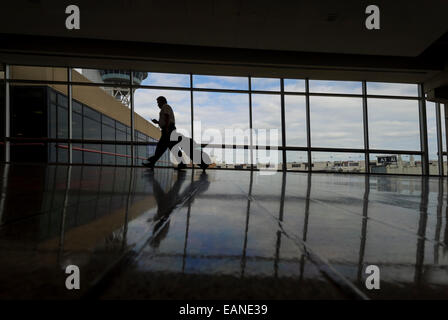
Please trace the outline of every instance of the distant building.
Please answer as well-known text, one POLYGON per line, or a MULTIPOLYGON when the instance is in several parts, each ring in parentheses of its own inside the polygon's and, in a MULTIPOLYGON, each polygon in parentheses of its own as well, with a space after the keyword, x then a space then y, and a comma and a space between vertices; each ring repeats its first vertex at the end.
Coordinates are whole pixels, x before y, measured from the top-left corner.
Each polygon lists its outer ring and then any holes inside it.
MULTIPOLYGON (((15 83, 11 86, 11 136, 22 138, 45 138, 68 139, 68 109, 67 86, 55 84, 45 84, 45 81, 65 80, 65 69, 59 68, 27 67, 11 66, 11 76, 15 79, 25 79, 42 81, 43 85, 34 85, 15 83)), ((130 111, 126 103, 129 92, 123 91, 119 92, 118 88, 108 87, 106 91, 102 87, 75 85, 71 87, 73 100, 72 111, 73 139, 131 141, 130 111)), ((131 150, 130 145, 117 144, 100 144, 83 143, 73 145, 73 163, 123 165, 131 165, 131 150)), ((11 160, 17 162, 35 162, 66 163, 68 159, 68 143, 43 142, 35 143, 25 141, 24 143, 11 142, 11 160)), ((160 130, 147 120, 135 113, 135 141, 148 142, 157 142, 160 136, 160 130)), ((115 73, 92 72, 86 73, 95 82, 118 81, 115 73)), ((137 164, 154 153, 155 146, 145 145, 136 147, 137 164)), ((73 82, 92 82, 88 78, 73 69, 72 78, 73 82)), ((170 165, 168 152, 159 161, 158 165, 170 165)), ((138 74, 139 79, 144 79, 146 74, 138 74)))

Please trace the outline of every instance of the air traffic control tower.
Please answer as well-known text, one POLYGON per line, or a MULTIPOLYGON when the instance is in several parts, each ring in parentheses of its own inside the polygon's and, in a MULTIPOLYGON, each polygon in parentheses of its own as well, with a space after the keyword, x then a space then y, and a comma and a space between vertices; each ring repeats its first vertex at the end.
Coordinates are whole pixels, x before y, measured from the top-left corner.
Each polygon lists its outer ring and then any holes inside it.
MULTIPOLYGON (((112 84, 116 84, 117 86, 113 86, 103 87, 103 89, 125 105, 128 106, 130 105, 130 91, 128 87, 130 83, 130 72, 121 70, 113 69, 100 70, 94 69, 82 69, 81 73, 87 78, 93 82, 99 83, 112 84)), ((133 72, 133 84, 138 85, 147 78, 148 74, 147 72, 133 72)))

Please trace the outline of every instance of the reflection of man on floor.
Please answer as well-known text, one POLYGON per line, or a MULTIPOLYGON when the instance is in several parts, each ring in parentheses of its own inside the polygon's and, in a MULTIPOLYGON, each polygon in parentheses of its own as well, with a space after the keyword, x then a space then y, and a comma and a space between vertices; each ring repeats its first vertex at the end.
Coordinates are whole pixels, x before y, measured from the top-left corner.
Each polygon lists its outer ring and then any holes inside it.
MULTIPOLYGON (((148 158, 148 162, 142 165, 153 169, 155 164, 165 152, 168 149, 172 149, 179 141, 171 141, 171 133, 176 130, 175 123, 175 119, 173 111, 170 105, 167 104, 167 99, 161 95, 157 99, 157 104, 160 109, 159 116, 159 120, 153 119, 152 120, 153 123, 158 124, 161 129, 161 137, 157 144, 155 154, 151 157, 148 158)), ((179 165, 179 169, 185 167, 185 164, 181 163, 179 165)))
POLYGON ((181 194, 179 192, 185 180, 185 173, 180 173, 171 189, 167 192, 164 191, 157 180, 153 176, 153 191, 157 204, 157 213, 153 219, 155 223, 153 230, 153 237, 150 242, 150 246, 154 248, 159 247, 161 241, 165 238, 168 233, 170 221, 168 219, 176 207, 183 205, 187 205, 193 201, 196 195, 207 190, 209 186, 208 176, 206 173, 202 173, 199 179, 190 183, 181 194))
POLYGON ((153 229, 153 235, 157 233, 157 235, 151 240, 150 245, 153 247, 158 247, 162 239, 166 237, 169 227, 169 220, 165 225, 165 222, 169 217, 171 213, 177 204, 177 200, 180 189, 185 180, 183 175, 177 178, 172 188, 166 193, 164 191, 157 180, 153 178, 153 193, 155 197, 157 204, 157 213, 152 220, 156 222, 153 229), (163 226, 163 229, 159 230, 162 226, 163 226))

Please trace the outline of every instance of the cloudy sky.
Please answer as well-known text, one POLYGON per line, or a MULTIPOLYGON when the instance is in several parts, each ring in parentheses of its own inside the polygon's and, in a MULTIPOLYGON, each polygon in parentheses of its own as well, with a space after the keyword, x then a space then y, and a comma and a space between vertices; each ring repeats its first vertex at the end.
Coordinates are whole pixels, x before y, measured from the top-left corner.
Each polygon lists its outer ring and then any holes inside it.
MULTIPOLYGON (((338 97, 310 96, 311 142, 314 147, 363 148, 362 99, 357 97, 338 97)), ((418 102, 415 100, 368 98, 369 133, 370 149, 420 150, 418 111, 418 102)), ((238 129, 247 130, 249 126, 249 95, 244 93, 193 92, 194 108, 194 121, 200 121, 203 142, 224 143, 225 129, 238 129), (222 139, 212 138, 216 132, 221 133, 222 139)), ((172 90, 138 89, 135 93, 135 111, 147 119, 158 118, 159 109, 156 104, 156 97, 162 95, 167 98, 175 113, 177 127, 185 134, 191 136, 191 111, 190 106, 191 100, 190 91, 172 90)), ((253 129, 277 129, 279 134, 278 139, 269 140, 268 145, 281 145, 281 107, 279 94, 252 94, 253 129)), ((306 126, 305 97, 298 95, 285 95, 286 144, 290 146, 306 146, 306 126)), ((193 80, 194 87, 199 88, 248 90, 250 85, 247 77, 223 77, 194 75, 193 80)), ((362 86, 360 82, 310 80, 310 93, 333 93, 362 94, 362 86)), ((374 95, 418 96, 417 85, 407 84, 367 83, 367 93, 374 95)), ((150 73, 142 84, 160 86, 173 86, 189 88, 189 75, 150 73)), ((427 103, 429 151, 431 159, 436 159, 437 149, 436 139, 435 104, 427 103)), ((252 78, 251 90, 280 91, 280 79, 272 79, 252 78)), ((313 159, 317 161, 350 159, 354 160, 363 159, 363 154, 345 154, 313 153, 313 159)), ((305 92, 305 80, 292 80, 285 80, 285 92, 305 92)), ((287 153, 288 161, 306 161, 306 152, 291 152, 287 153)), ((209 150, 221 161, 226 155, 219 150, 209 150)), ((241 157, 248 156, 246 151, 239 151, 241 157)), ((259 145, 265 145, 266 141, 259 141, 259 145)), ((199 127, 199 123, 195 123, 195 127, 199 127)))

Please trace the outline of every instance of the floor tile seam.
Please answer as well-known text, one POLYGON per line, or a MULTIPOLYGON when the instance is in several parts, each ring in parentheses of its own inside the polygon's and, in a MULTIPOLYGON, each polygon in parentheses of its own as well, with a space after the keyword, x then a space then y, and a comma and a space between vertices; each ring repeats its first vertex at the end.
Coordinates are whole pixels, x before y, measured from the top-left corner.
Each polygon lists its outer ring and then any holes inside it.
MULTIPOLYGON (((348 295, 354 295, 358 299, 365 300, 369 300, 369 297, 366 295, 350 281, 341 274, 331 266, 327 260, 316 253, 309 245, 309 244, 302 240, 297 238, 291 238, 295 240, 295 242, 299 250, 305 252, 310 261, 317 267, 320 272, 337 285, 348 295)), ((251 195, 247 195, 248 200, 254 203, 276 222, 279 223, 279 227, 286 236, 291 237, 284 230, 282 221, 279 221, 277 217, 272 214, 268 209, 261 205, 259 200, 257 200, 255 196, 251 195)), ((235 186, 240 189, 243 194, 245 194, 245 191, 238 184, 234 183, 235 186)))
POLYGON ((401 227, 391 223, 378 219, 371 217, 366 217, 359 213, 333 205, 328 204, 322 201, 310 198, 310 201, 314 202, 323 206, 332 208, 336 208, 344 213, 350 214, 351 215, 355 215, 363 219, 374 221, 374 222, 385 225, 394 229, 402 231, 415 237, 429 242, 435 244, 439 245, 443 247, 447 247, 445 246, 447 245, 442 242, 433 240, 433 239, 428 238, 425 236, 421 236, 417 234, 418 230, 410 228, 401 227))

